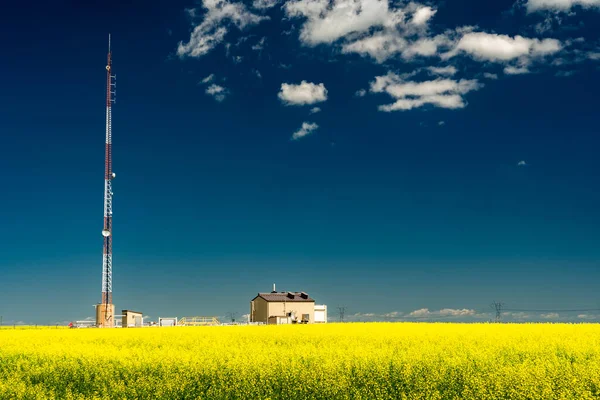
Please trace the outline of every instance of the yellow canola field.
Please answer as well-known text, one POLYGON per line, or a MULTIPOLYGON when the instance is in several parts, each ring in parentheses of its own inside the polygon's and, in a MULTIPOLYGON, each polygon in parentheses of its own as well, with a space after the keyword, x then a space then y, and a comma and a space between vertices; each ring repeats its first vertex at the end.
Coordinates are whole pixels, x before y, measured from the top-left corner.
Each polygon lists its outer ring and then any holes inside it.
POLYGON ((140 329, 76 329, 0 330, 0 399, 66 399, 85 398, 120 399, 581 399, 600 399, 600 324, 486 324, 356 323, 317 325, 144 328, 140 329))

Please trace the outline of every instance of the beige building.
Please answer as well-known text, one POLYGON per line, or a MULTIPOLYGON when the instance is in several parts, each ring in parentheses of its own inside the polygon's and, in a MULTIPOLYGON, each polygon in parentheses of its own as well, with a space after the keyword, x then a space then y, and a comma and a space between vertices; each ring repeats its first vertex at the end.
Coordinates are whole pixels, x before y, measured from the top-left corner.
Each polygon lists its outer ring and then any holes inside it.
POLYGON ((143 327, 143 313, 129 310, 122 310, 122 328, 137 327, 143 327))
POLYGON ((302 323, 314 323, 315 300, 311 298, 306 292, 278 292, 274 291, 269 293, 259 293, 250 303, 250 322, 259 322, 271 324, 302 323))

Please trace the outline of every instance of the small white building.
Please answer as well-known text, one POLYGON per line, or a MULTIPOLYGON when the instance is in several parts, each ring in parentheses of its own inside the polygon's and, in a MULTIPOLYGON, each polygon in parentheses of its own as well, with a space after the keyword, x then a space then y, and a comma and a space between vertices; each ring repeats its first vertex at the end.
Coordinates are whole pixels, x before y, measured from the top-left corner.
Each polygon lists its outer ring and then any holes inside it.
POLYGON ((159 321, 158 325, 162 327, 167 326, 177 326, 177 321, 178 321, 177 317, 159 317, 159 321))
POLYGON ((327 306, 325 305, 314 305, 314 322, 317 323, 327 323, 327 306))

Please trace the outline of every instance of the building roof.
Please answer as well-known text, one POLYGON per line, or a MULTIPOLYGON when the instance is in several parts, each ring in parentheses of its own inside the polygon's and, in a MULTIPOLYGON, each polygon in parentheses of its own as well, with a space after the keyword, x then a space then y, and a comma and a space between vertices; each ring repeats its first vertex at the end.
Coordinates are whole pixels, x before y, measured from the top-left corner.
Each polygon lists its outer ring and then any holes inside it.
POLYGON ((316 302, 307 293, 303 292, 271 292, 267 293, 259 293, 253 300, 259 297, 269 302, 316 302))
POLYGON ((124 314, 126 313, 139 314, 143 314, 143 313, 135 311, 129 310, 122 310, 123 315, 124 314))

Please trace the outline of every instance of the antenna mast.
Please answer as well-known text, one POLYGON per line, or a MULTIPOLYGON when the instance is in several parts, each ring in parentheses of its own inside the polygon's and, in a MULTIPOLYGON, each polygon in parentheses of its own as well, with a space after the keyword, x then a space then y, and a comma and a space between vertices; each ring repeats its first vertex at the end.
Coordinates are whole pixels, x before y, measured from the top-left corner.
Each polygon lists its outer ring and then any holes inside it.
POLYGON ((114 327, 114 306, 112 302, 112 201, 113 197, 112 184, 115 174, 112 170, 112 105, 114 101, 116 81, 116 75, 112 75, 112 64, 111 37, 109 33, 107 62, 106 69, 107 73, 106 80, 106 129, 105 152, 104 203, 104 226, 102 231, 103 241, 102 293, 102 301, 96 308, 96 322, 98 327, 114 327))

